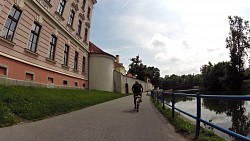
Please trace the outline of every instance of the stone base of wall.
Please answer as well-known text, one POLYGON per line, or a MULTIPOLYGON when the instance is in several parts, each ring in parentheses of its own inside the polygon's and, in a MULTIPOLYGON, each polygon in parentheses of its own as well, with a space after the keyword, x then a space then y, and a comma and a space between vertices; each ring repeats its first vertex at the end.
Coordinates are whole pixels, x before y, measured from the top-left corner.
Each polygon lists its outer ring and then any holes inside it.
POLYGON ((73 87, 61 85, 48 84, 38 83, 30 81, 17 80, 4 77, 0 77, 0 85, 10 85, 25 86, 37 87, 50 88, 58 88, 73 89, 79 89, 84 90, 87 88, 81 87, 73 87))

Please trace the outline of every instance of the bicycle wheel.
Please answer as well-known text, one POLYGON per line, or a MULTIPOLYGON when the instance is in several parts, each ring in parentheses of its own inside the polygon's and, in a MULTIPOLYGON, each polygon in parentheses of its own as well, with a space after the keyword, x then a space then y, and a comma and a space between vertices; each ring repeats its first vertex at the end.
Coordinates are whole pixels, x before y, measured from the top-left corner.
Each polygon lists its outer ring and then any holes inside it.
POLYGON ((139 98, 137 98, 136 101, 136 107, 138 113, 139 111, 139 104, 140 106, 139 98))

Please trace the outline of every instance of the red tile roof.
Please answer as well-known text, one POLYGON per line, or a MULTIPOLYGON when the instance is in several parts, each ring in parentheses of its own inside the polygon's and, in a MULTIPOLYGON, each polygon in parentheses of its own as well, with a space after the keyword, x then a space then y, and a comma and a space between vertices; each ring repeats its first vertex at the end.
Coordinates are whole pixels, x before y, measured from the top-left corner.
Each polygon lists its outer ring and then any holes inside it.
POLYGON ((94 44, 91 42, 89 42, 89 46, 90 54, 101 54, 110 56, 114 58, 116 58, 114 56, 110 54, 105 52, 98 47, 94 44))
POLYGON ((125 67, 120 63, 114 62, 115 69, 117 67, 125 67))

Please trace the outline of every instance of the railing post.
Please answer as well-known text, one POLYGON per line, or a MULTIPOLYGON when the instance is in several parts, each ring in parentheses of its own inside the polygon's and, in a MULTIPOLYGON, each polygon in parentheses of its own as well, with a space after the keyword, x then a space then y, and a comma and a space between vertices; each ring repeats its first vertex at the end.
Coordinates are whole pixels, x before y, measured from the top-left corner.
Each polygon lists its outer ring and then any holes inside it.
POLYGON ((174 92, 172 92, 172 118, 176 117, 175 116, 175 110, 174 112, 175 106, 175 99, 174 92))
POLYGON ((158 96, 158 92, 157 90, 156 97, 156 103, 158 104, 159 103, 158 96))
POLYGON ((195 138, 198 139, 199 138, 200 130, 200 125, 201 111, 201 98, 199 92, 197 95, 197 112, 196 127, 196 133, 195 138))
POLYGON ((162 109, 164 110, 165 109, 165 105, 164 100, 165 102, 165 95, 162 91, 162 109))

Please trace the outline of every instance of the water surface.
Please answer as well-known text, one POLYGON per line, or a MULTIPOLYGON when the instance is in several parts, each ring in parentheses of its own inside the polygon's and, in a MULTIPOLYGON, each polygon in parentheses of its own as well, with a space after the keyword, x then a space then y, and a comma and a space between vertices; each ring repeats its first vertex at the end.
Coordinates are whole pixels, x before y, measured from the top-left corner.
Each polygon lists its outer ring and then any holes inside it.
MULTIPOLYGON (((250 137, 250 101, 244 101, 228 100, 206 99, 201 99, 202 106, 201 109, 201 118, 207 121, 209 121, 216 125, 230 130, 240 134, 246 136, 250 137)), ((178 97, 177 96, 175 106, 180 109, 191 114, 196 116, 196 98, 178 97)), ((215 129, 213 129, 217 134, 228 140, 234 140, 233 138, 226 134, 222 132, 215 129)), ((207 125, 206 127, 203 123, 204 127, 212 129, 211 128, 211 127, 207 125)), ((196 119, 186 116, 190 119, 194 121, 196 119)), ((167 98, 169 102, 171 105, 171 103, 168 98, 167 98)))

